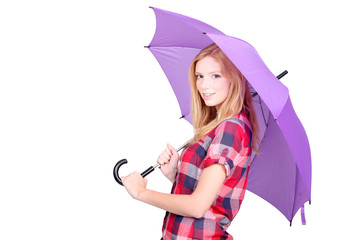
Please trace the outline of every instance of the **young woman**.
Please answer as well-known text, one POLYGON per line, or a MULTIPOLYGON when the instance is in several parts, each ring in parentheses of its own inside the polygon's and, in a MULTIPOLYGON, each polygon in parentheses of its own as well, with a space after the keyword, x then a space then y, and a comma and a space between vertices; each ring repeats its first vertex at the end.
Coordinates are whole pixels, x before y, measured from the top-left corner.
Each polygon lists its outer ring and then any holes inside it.
POLYGON ((163 209, 167 211, 163 226, 163 239, 232 239, 232 236, 225 231, 237 213, 244 198, 252 151, 257 149, 258 139, 257 135, 258 127, 254 109, 252 105, 252 96, 246 79, 216 44, 211 44, 199 53, 192 62, 189 72, 189 81, 192 90, 191 109, 194 131, 194 137, 183 152, 180 158, 176 150, 169 143, 157 160, 161 165, 161 171, 173 184, 171 194, 160 193, 146 188, 147 181, 137 172, 121 178, 126 189, 133 198, 163 209))

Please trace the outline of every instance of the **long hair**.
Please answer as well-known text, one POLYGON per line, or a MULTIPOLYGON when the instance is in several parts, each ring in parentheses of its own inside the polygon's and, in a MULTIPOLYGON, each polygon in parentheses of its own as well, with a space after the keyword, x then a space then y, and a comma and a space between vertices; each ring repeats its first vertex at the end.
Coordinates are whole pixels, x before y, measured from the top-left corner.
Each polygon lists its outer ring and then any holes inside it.
POLYGON ((215 43, 213 43, 200 51, 191 64, 189 71, 189 83, 191 87, 191 113, 194 130, 194 138, 186 146, 190 146, 203 138, 222 121, 231 117, 239 113, 244 107, 247 111, 252 130, 252 148, 257 154, 258 150, 259 139, 258 135, 259 129, 255 111, 252 102, 252 95, 247 80, 239 70, 215 43), (230 84, 228 95, 217 112, 215 106, 210 107, 206 105, 197 89, 196 82, 197 81, 195 71, 197 62, 208 56, 210 56, 217 60, 221 67, 222 74, 229 80, 230 84))

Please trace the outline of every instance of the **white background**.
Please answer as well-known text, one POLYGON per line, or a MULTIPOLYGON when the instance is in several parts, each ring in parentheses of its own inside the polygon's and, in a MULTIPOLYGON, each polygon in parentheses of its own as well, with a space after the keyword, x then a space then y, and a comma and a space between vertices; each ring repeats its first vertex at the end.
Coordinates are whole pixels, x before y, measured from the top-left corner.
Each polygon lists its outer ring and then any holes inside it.
MULTIPOLYGON (((302 227, 300 214, 295 215, 292 228, 281 213, 262 199, 248 192, 238 215, 228 230, 237 239, 314 239, 319 237, 350 239, 358 237, 359 207, 358 178, 359 166, 358 142, 359 130, 358 97, 360 41, 358 23, 360 19, 355 1, 259 1, 196 1, 192 0, 172 1, 114 1, 107 0, 19 1, 13 0, 0 2, 0 226, 0 239, 160 239, 164 211, 134 200, 113 179, 112 168, 119 159, 127 158, 130 162, 121 168, 122 176, 135 170, 142 171, 154 164, 167 142, 176 147, 191 137, 192 128, 185 120, 178 120, 181 114, 169 84, 156 60, 144 46, 149 44, 155 31, 155 17, 151 6, 183 14, 203 21, 230 35, 246 40, 254 46, 275 76, 287 68, 290 73, 281 80, 289 89, 294 107, 307 132, 311 146, 313 170, 312 205, 306 204, 307 225, 302 227)), ((148 188, 164 192, 170 192, 170 184, 157 169, 148 178, 148 188)))

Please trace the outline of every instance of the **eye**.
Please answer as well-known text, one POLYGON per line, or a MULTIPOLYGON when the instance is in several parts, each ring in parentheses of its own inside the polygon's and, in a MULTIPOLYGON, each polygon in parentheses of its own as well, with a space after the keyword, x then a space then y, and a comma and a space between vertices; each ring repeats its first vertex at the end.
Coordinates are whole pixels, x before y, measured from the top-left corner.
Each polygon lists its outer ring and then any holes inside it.
POLYGON ((196 79, 199 79, 203 77, 202 75, 198 74, 196 75, 196 79))
POLYGON ((213 74, 212 77, 215 78, 221 78, 221 75, 217 74, 213 74))

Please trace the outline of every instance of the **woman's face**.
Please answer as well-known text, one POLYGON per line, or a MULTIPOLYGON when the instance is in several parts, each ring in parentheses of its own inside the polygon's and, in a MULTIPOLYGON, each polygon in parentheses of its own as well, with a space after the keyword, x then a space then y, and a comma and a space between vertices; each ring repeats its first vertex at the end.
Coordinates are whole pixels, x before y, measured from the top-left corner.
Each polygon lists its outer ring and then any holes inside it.
POLYGON ((212 57, 208 56, 198 61, 195 68, 195 72, 197 80, 196 85, 199 92, 202 98, 207 106, 215 106, 218 111, 220 107, 225 100, 228 94, 230 86, 230 82, 223 76, 221 69, 221 65, 212 57))

